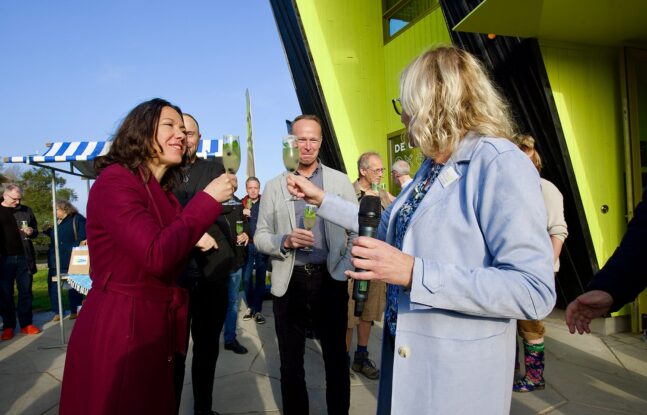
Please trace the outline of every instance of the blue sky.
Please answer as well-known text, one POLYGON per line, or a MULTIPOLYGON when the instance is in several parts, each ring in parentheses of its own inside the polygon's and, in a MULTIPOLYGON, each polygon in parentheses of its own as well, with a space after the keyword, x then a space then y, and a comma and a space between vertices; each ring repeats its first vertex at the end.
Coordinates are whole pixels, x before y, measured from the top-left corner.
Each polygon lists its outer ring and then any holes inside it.
MULTIPOLYGON (((246 139, 245 104, 245 88, 251 92, 255 146, 256 171, 263 184, 284 170, 281 159, 281 139, 286 133, 284 120, 292 118, 300 113, 294 87, 270 5, 268 0, 239 0, 234 2, 198 0, 181 2, 120 0, 92 2, 78 0, 40 1, 0 1, 0 111, 6 120, 0 138, 0 156, 26 155, 45 151, 45 143, 56 141, 105 140, 111 136, 125 115, 139 102, 155 97, 165 98, 195 116, 199 121, 203 138, 217 138, 226 133, 240 135, 242 142, 246 139)), ((78 209, 85 213, 86 194, 85 183, 66 175, 68 185, 78 190, 78 209)), ((244 179, 246 163, 244 159, 238 179, 244 179)))

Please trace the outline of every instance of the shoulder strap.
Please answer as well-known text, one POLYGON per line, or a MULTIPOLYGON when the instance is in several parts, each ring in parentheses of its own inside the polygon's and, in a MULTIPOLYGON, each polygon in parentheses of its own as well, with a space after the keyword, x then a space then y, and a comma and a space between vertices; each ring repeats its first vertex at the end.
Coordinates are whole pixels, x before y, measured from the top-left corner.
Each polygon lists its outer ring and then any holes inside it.
POLYGON ((72 218, 72 224, 74 239, 75 243, 78 240, 77 227, 76 221, 77 215, 75 214, 72 218))

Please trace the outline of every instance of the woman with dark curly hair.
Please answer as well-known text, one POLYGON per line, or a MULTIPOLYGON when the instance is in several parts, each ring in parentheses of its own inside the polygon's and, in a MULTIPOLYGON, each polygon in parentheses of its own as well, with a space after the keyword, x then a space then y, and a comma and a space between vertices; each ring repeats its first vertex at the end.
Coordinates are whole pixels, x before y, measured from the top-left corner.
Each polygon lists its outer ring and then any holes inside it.
POLYGON ((137 106, 127 115, 116 134, 108 154, 94 162, 99 175, 90 192, 87 209, 87 227, 88 244, 92 257, 91 277, 93 284, 70 339, 65 367, 60 406, 60 414, 173 414, 175 410, 173 379, 174 354, 186 352, 187 293, 175 284, 191 249, 196 246, 204 251, 215 248, 215 241, 204 233, 222 211, 221 203, 232 196, 233 188, 226 174, 216 178, 182 210, 171 189, 178 179, 186 147, 186 138, 181 110, 163 99, 153 99, 137 106))

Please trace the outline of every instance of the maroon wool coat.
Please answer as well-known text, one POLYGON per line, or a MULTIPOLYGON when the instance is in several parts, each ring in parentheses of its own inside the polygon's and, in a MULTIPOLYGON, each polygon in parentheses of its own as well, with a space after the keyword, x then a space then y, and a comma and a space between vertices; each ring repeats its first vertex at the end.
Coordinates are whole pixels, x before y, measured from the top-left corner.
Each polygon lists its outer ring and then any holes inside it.
POLYGON ((116 164, 104 169, 90 191, 87 210, 87 236, 91 257, 91 276, 93 284, 72 333, 68 347, 61 395, 60 415, 127 414, 175 414, 175 403, 173 381, 173 356, 176 351, 186 352, 185 335, 181 323, 186 324, 187 294, 176 283, 190 250, 222 211, 222 206, 204 192, 199 192, 183 210, 172 193, 165 193, 154 177, 145 186, 141 177, 116 164))

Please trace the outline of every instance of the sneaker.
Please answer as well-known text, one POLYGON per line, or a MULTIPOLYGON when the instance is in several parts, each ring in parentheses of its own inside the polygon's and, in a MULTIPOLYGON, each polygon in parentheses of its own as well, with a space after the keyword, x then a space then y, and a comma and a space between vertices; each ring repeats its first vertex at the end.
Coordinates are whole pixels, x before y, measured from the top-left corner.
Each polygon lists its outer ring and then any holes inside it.
POLYGON ((248 321, 252 319, 253 315, 252 310, 249 308, 248 308, 242 319, 244 320, 242 321, 248 321))
POLYGON ((52 320, 52 321, 56 322, 60 321, 60 316, 59 314, 55 314, 52 320))
POLYGON ((31 335, 41 333, 41 329, 38 328, 32 324, 30 324, 20 330, 23 334, 31 335))
POLYGON ((545 382, 543 378, 537 381, 532 381, 526 376, 521 379, 513 384, 513 392, 518 392, 523 393, 528 392, 532 392, 536 390, 541 390, 545 389, 545 382))
POLYGON ((243 346, 235 339, 234 340, 230 342, 226 342, 224 346, 225 350, 230 350, 237 354, 244 354, 248 353, 248 350, 243 346))
POLYGON ((355 355, 353 363, 351 367, 352 370, 363 375, 369 379, 374 380, 379 379, 380 371, 376 367, 374 361, 368 359, 368 352, 355 352, 355 355))
POLYGON ((254 319, 257 324, 265 324, 266 321, 263 315, 260 312, 255 314, 254 319))
POLYGON ((3 341, 11 340, 14 336, 14 329, 9 328, 5 328, 7 329, 4 329, 0 338, 3 341))
POLYGON ((69 316, 69 320, 73 320, 77 318, 78 316, 78 314, 76 313, 71 313, 69 316))

